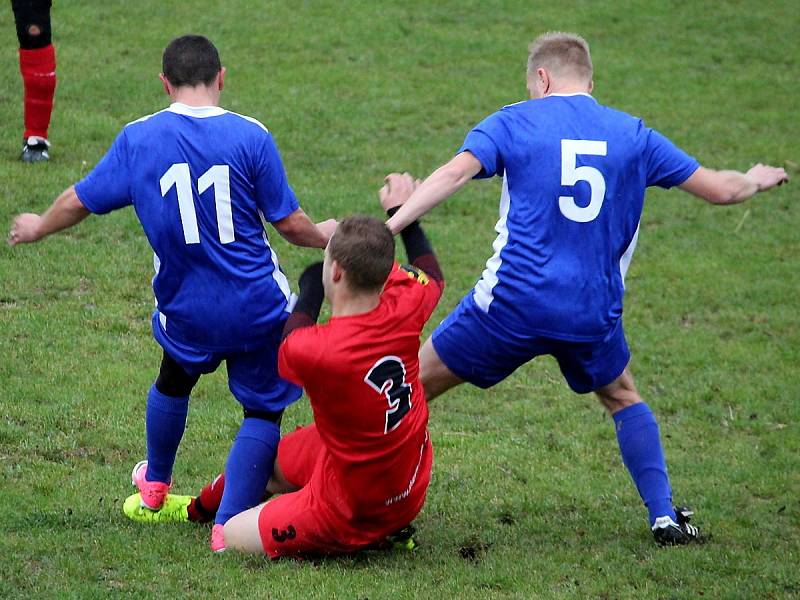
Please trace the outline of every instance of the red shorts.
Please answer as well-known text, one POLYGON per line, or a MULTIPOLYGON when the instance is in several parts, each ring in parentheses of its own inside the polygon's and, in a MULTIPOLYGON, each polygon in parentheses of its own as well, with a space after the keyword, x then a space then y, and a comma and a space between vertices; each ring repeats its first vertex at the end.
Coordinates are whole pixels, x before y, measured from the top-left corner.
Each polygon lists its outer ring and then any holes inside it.
MULTIPOLYGON (((320 485, 322 470, 326 468, 324 446, 314 424, 298 429, 282 438, 278 447, 278 464, 287 481, 302 488, 296 492, 281 495, 267 502, 259 514, 259 531, 265 552, 271 558, 283 556, 326 555, 351 553, 383 541, 386 536, 410 523, 411 518, 401 524, 387 523, 384 529, 374 529, 370 534, 346 521, 331 509, 320 485)), ((423 469, 429 475, 432 458, 429 443, 423 469)), ((422 501, 427 483, 427 477, 424 482, 422 501)))

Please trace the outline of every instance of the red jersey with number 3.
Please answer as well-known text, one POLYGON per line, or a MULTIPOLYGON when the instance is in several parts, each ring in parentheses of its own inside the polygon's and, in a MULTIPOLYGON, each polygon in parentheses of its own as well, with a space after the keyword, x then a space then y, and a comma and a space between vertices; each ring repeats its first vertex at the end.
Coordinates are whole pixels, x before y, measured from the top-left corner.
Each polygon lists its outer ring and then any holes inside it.
POLYGON ((280 376, 303 387, 310 399, 316 425, 324 445, 323 455, 310 483, 329 515, 338 522, 351 525, 349 535, 369 537, 391 532, 409 523, 422 507, 430 477, 432 450, 427 430, 428 408, 419 376, 418 354, 422 330, 442 294, 441 286, 416 268, 395 265, 381 293, 379 306, 367 313, 330 319, 328 323, 294 330, 282 343, 279 353, 280 376))

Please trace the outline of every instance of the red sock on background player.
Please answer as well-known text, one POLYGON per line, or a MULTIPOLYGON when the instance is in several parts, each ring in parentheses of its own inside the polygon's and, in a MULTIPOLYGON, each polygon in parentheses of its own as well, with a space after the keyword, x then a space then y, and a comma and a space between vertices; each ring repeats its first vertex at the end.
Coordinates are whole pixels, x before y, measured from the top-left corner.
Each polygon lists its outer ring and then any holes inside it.
POLYGON ((210 483, 203 488, 197 496, 190 503, 187 510, 189 521, 196 522, 212 522, 220 505, 224 488, 224 475, 220 474, 210 483))
POLYGON ((35 136, 46 140, 53 106, 53 102, 56 85, 56 58, 54 46, 50 44, 42 48, 30 49, 19 48, 20 71, 22 75, 24 87, 24 136, 26 140, 30 137, 35 136))

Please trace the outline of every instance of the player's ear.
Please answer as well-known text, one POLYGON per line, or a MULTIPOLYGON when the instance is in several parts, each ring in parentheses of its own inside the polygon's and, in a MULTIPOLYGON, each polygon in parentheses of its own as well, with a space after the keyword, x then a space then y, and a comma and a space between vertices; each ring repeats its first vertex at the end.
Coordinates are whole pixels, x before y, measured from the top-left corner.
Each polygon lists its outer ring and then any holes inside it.
POLYGON ((224 86, 224 78, 226 73, 226 69, 223 65, 220 70, 218 76, 218 90, 221 92, 224 86))
POLYGON ((159 73, 159 79, 161 80, 163 87, 164 90, 167 95, 171 95, 171 88, 170 84, 168 80, 163 73, 159 73))
POLYGON ((548 71, 541 67, 537 69, 537 83, 539 88, 540 96, 541 97, 545 96, 549 90, 550 84, 550 75, 548 71))
POLYGON ((344 271, 336 260, 331 260, 331 280, 336 283, 339 283, 342 279, 344 275, 344 271))
POLYGON ((590 80, 588 92, 591 94, 593 90, 594 84, 593 79, 591 82, 590 80))

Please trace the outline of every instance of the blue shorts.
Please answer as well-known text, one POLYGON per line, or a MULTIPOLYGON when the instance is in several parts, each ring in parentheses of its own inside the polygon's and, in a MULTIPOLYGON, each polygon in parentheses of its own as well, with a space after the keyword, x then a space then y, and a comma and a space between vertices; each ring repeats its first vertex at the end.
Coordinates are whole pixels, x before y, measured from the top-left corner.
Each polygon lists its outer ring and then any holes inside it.
POLYGON ((571 389, 578 393, 586 393, 600 388, 612 382, 623 372, 630 359, 630 352, 625 339, 621 319, 603 340, 591 342, 573 342, 544 337, 518 334, 499 329, 475 303, 470 292, 433 332, 432 341, 435 350, 443 362, 456 376, 479 387, 488 388, 498 383, 513 373, 520 366, 541 355, 551 355, 555 357, 565 378, 571 389))
POLYGON ((211 352, 190 347, 170 338, 161 325, 156 310, 152 319, 152 328, 154 337, 164 350, 190 375, 200 375, 214 372, 224 359, 227 368, 229 389, 245 409, 275 412, 281 410, 298 399, 302 393, 301 388, 283 379, 278 375, 277 364, 278 349, 280 345, 283 323, 278 323, 263 347, 243 352, 211 352))

